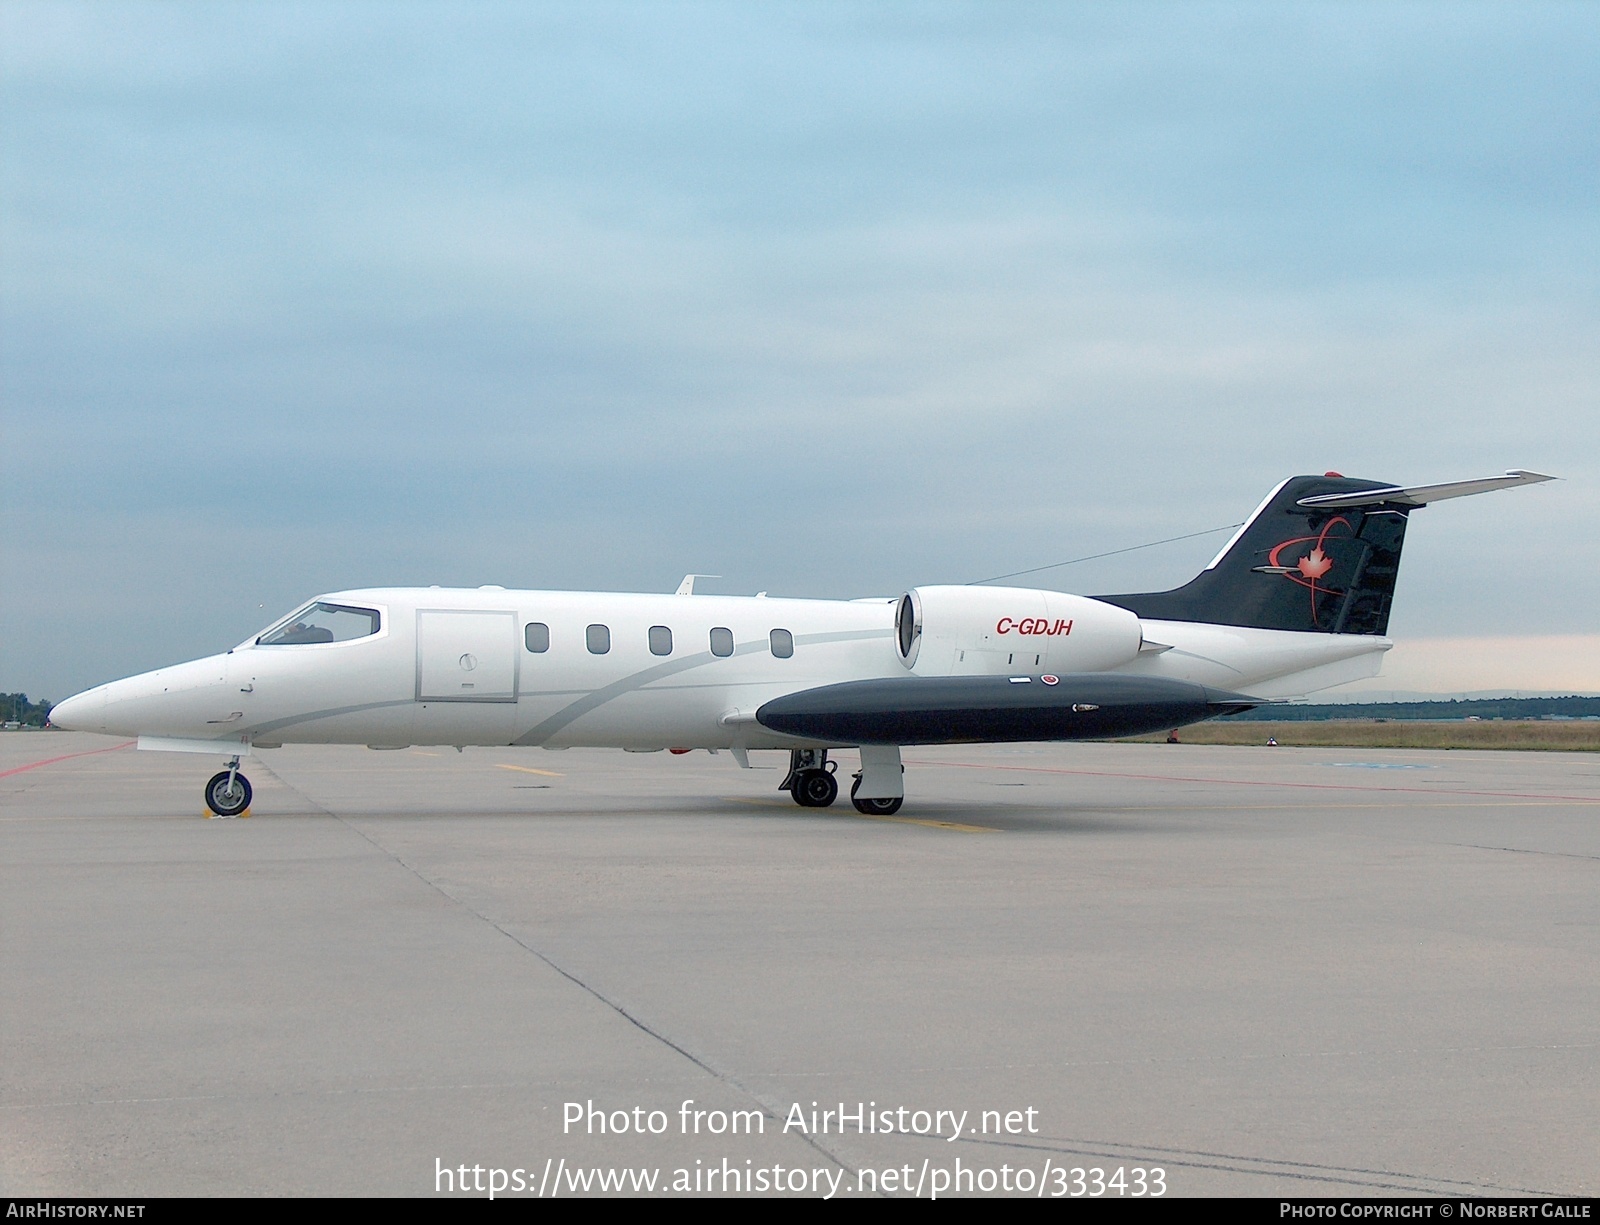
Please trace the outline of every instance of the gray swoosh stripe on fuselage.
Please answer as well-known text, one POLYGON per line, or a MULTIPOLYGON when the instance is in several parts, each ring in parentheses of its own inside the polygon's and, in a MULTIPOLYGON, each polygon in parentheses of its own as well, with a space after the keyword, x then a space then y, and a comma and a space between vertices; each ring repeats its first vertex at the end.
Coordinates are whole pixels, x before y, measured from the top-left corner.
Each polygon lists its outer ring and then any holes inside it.
MULTIPOLYGON (((618 697, 670 676, 709 664, 726 657, 714 656, 708 651, 644 669, 588 694, 540 722, 511 743, 521 746, 539 745, 577 719, 618 697)), ((893 629, 863 631, 841 631, 808 635, 796 635, 796 645, 814 645, 833 642, 860 641, 893 636, 893 629)), ((751 654, 770 649, 768 640, 756 639, 735 647, 734 656, 751 654)))
POLYGON ((326 709, 310 713, 270 721, 241 729, 249 732, 252 736, 281 730, 286 727, 330 717, 393 707, 415 705, 414 698, 376 702, 326 709))
POLYGON ((813 645, 833 642, 854 641, 864 641, 876 638, 892 638, 895 632, 892 627, 883 629, 860 631, 837 631, 824 633, 795 635, 796 645, 813 645))
MULTIPOLYGON (((642 670, 601 689, 592 691, 570 690, 565 692, 582 692, 583 696, 548 718, 514 741, 518 745, 538 744, 564 726, 615 697, 672 675, 708 664, 722 658, 704 652, 642 670)), ((245 726, 238 729, 254 738, 290 727, 327 718, 373 710, 416 704, 414 699, 408 698, 330 708, 245 726)), ((797 646, 892 636, 893 630, 877 631, 848 631, 796 636, 797 646)), ((735 656, 769 649, 766 642, 756 639, 735 648, 735 656)), ((219 739, 219 744, 226 746, 229 740, 219 739)))

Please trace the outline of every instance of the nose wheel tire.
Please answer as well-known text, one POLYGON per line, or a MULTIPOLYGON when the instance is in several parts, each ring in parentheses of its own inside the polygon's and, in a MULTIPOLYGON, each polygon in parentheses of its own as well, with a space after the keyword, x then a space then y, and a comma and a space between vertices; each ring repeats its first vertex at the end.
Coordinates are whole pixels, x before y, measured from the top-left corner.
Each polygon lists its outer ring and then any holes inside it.
POLYGON ((858 776, 852 785, 851 792, 852 803, 859 812, 871 816, 888 816, 898 812, 903 803, 903 797, 867 799, 857 796, 861 781, 858 776))
POLYGON ((205 790, 205 801, 210 810, 219 817, 236 817, 248 809, 252 798, 252 788, 245 776, 234 771, 224 770, 215 775, 207 784, 205 790))
POLYGON ((802 772, 793 785, 791 793, 796 803, 806 807, 824 808, 833 804, 838 795, 838 785, 833 775, 825 769, 810 769, 802 772))

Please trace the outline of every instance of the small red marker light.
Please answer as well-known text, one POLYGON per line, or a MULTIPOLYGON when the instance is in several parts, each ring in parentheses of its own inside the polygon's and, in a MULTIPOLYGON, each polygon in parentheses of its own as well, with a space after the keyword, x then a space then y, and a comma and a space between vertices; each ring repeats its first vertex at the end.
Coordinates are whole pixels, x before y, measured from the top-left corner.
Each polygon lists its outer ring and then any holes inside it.
POLYGON ((1342 479, 1342 473, 1334 471, 1327 471, 1324 475, 1329 478, 1338 478, 1342 479))

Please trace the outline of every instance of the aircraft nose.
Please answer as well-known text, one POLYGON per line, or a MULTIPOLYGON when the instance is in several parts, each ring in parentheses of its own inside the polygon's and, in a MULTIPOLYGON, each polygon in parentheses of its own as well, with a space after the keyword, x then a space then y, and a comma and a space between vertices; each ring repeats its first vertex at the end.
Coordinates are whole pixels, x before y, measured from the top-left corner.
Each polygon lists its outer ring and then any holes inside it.
POLYGON ((105 687, 99 687, 70 697, 52 706, 49 720, 52 725, 63 730, 92 732, 104 730, 104 715, 106 703, 105 687))

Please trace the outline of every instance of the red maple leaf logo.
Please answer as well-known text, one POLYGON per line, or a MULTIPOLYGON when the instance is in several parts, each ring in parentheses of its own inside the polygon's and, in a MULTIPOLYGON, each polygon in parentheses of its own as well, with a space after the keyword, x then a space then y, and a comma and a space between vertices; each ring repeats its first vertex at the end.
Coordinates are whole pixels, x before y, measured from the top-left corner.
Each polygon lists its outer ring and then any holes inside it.
POLYGON ((1343 594, 1321 582, 1335 567, 1336 561, 1323 546, 1330 541, 1350 540, 1355 536, 1351 522, 1339 515, 1327 521, 1315 536, 1302 536, 1283 541, 1269 551, 1266 567, 1259 567, 1266 572, 1280 574, 1291 582, 1307 589, 1311 600, 1311 617, 1313 624, 1320 627, 1318 599, 1330 594, 1343 594), (1310 552, 1292 564, 1282 561, 1284 553, 1308 544, 1312 546, 1310 552), (1343 529, 1343 534, 1336 534, 1336 529, 1343 529))
POLYGON ((1308 579, 1315 580, 1327 574, 1333 567, 1333 561, 1323 551, 1319 544, 1311 553, 1299 562, 1297 568, 1302 575, 1308 579))

